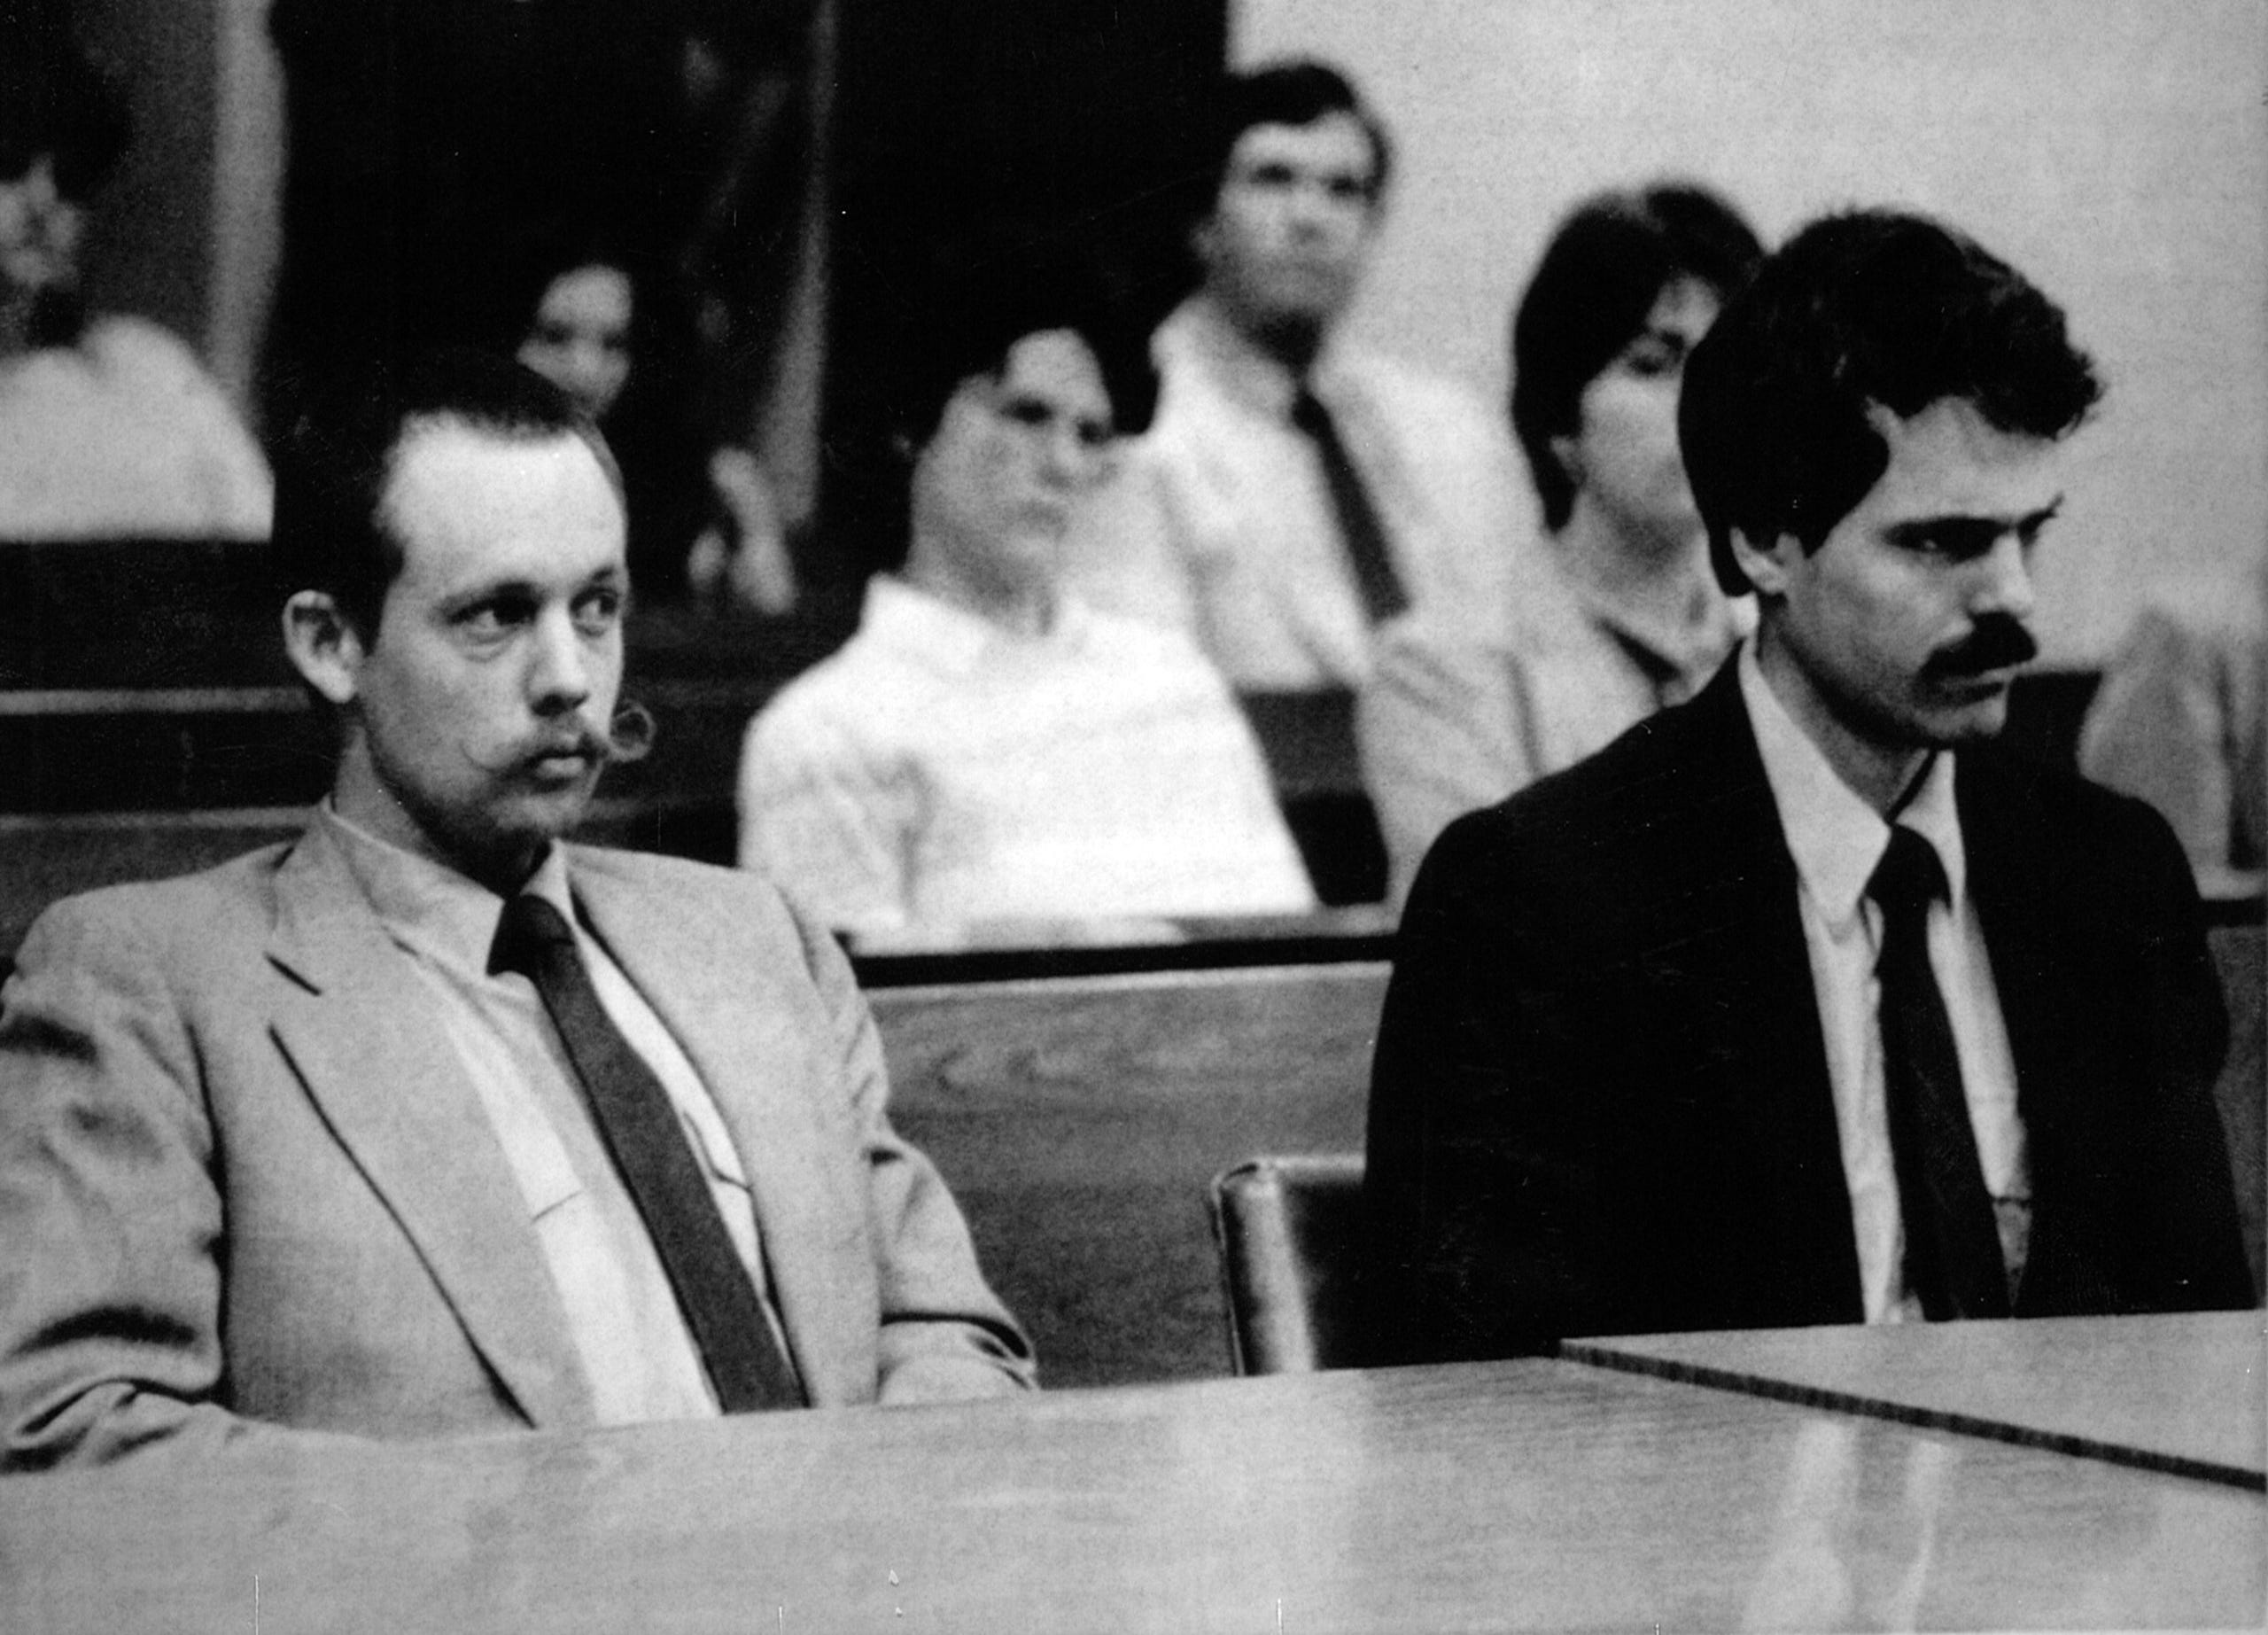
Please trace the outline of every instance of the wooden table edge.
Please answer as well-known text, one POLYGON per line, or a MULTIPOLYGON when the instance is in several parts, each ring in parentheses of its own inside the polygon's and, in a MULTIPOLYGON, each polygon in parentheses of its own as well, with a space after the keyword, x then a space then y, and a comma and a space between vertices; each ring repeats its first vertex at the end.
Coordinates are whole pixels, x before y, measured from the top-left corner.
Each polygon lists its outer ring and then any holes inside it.
POLYGON ((1772 1399, 1795 1405, 1876 1418, 1914 1428, 1988 1439, 2151 1472, 2184 1477, 2268 1495, 2268 1472, 2067 1432, 2053 1431, 1943 1408, 1933 1408, 1846 1390, 1787 1381, 1752 1373, 1618 1349, 1608 1341, 1565 1341, 1552 1353, 1567 1361, 1772 1399))

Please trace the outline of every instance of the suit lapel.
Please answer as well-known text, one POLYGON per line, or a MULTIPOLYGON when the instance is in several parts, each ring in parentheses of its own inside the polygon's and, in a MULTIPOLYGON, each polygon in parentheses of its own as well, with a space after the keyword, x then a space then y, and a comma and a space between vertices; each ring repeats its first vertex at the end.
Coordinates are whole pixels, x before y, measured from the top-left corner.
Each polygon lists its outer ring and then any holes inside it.
POLYGON ((684 1050, 726 1121, 750 1187, 771 1291, 799 1373, 814 1400, 842 1365, 823 1343, 843 1327, 831 1320, 856 1288, 843 1259, 845 1239, 864 1219, 864 1200, 850 1191, 840 1156, 854 1138, 849 1130, 824 1128, 819 1110, 829 1100, 811 1094, 813 1076, 847 1071, 843 1063, 814 1058, 808 994, 791 993, 782 982, 777 941, 756 936, 753 926, 718 914, 688 919, 683 899, 651 879, 626 880, 610 859, 578 852, 572 876, 582 908, 610 954, 684 1050))
POLYGON ((1956 799, 1969 863, 1969 892, 1976 907, 2017 1081, 2017 1107, 2025 1138, 2034 1204, 2031 1244, 2016 1297, 2019 1316, 2084 1287, 2078 1302, 2090 1309, 2109 1309, 2115 1296, 2093 1284, 2094 1272, 2071 1255, 2054 1209, 2061 1168, 2087 1143, 2070 1128, 2084 1090, 2101 1064, 2090 1067, 2085 1057, 2083 1013, 2090 1002, 2072 956, 2087 933, 2057 920, 2060 898, 2042 849, 2049 836, 2019 775, 1977 754, 1956 763, 1956 799))
POLYGON ((464 1067, 431 1018, 433 999, 377 923, 335 845, 318 821, 279 870, 271 960, 285 979, 276 983, 273 1033, 328 1124, 412 1241, 478 1351, 533 1425, 549 1428, 592 1423, 590 1397, 560 1303, 522 1204, 520 1191, 464 1067))
POLYGON ((2042 914, 2056 897, 2045 880, 2041 825, 2027 820, 2024 792, 2017 782, 1972 756, 1956 763, 1956 800, 1969 864, 1969 889, 1984 935, 1993 982, 2018 1070, 2020 1095, 2028 1101, 2037 1069, 2062 1055, 2063 986, 2050 976, 2059 963, 2057 930, 2042 914))
MULTIPOLYGON (((1799 883, 1731 662, 1693 705, 1694 743, 1680 764, 1691 769, 1693 787, 1674 808, 1693 814, 1689 832, 1677 842, 1690 848, 1691 875, 1700 884, 1692 904, 1692 941, 1676 957, 1713 1012, 1697 1024, 1711 1055, 1701 1072, 1722 1097, 1725 1173, 1741 1177, 1773 1241, 1753 1275, 1777 1280, 1796 1270, 1812 1284, 1806 1305, 1859 1317, 1860 1307, 1856 1248, 1822 1031, 1799 905, 1799 883)), ((1790 1297, 1793 1289, 1759 1288, 1752 1292, 1767 1304, 1790 1297)))

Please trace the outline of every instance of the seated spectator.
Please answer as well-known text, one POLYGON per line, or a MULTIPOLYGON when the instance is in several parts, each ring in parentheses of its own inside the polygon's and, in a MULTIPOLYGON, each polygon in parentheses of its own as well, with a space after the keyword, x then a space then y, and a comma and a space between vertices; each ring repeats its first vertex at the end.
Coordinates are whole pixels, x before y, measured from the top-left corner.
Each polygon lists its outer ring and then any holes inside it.
POLYGON ((27 28, 11 27, 0 43, 0 537, 36 541, 147 536, 264 538, 273 495, 266 463, 224 393, 184 344, 154 322, 117 314, 89 318, 81 293, 80 251, 88 200, 125 149, 128 126, 123 100, 80 54, 64 27, 43 16, 27 28))
POLYGON ((1394 900, 1402 899, 1427 848, 1451 820, 1593 753, 1642 718, 1697 692, 1751 621, 1750 604, 1720 591, 1679 454, 1675 417, 1683 360, 1761 256, 1754 234, 1726 203, 1696 186, 1660 185, 1592 198, 1568 216, 1548 247, 1513 321, 1511 417, 1542 504, 1544 550, 1518 555, 1510 620, 1499 627, 1423 616, 1383 633, 1378 670, 1357 722, 1362 763, 1388 850, 1394 900))
POLYGON ((709 598, 726 597, 758 612, 781 614, 793 610, 797 593, 792 560, 769 483, 750 451, 730 445, 715 449, 703 463, 691 418, 638 360, 655 352, 652 301, 641 302, 636 254, 600 230, 537 243, 524 255, 513 297, 506 301, 510 347, 518 360, 568 393, 618 449, 633 517, 633 559, 641 584, 662 595, 685 588, 709 598))
POLYGON ((1386 123, 1344 74, 1318 61, 1276 61, 1224 80, 1206 115, 1186 199, 1198 286, 1151 337, 1161 383, 1156 424, 1128 450, 1124 475, 1069 541, 1069 580, 1098 605, 1186 628, 1240 692, 1327 692, 1362 689, 1371 678, 1378 637, 1411 610, 1497 616, 1509 540, 1519 531, 1518 466, 1501 424, 1465 387, 1359 344, 1347 323, 1386 222, 1394 152, 1386 123))
POLYGON ((630 381, 633 359, 633 337, 636 314, 633 277, 626 265, 595 253, 590 259, 571 255, 545 277, 516 348, 516 358, 565 391, 594 424, 603 424, 630 381))
POLYGON ((1101 363, 1100 330, 1076 300, 994 272, 969 298, 944 302, 909 405, 910 545, 902 572, 871 583, 859 630, 845 648, 787 688, 750 726, 741 768, 742 863, 763 869, 834 925, 866 936, 930 941, 1060 940, 1066 920, 1305 911, 1316 904, 1253 739, 1222 681, 1183 635, 1090 610, 1059 585, 1060 551, 1075 511, 1109 472, 1113 440, 1134 388, 1101 363))
POLYGON ((2081 770, 2089 777, 2149 801, 2171 823, 2202 879, 2230 870, 2258 870, 2268 861, 2268 765, 2264 765, 2264 693, 2268 691, 2268 643, 2256 627, 2210 626, 2154 607, 2143 612, 2107 672, 2086 719, 2080 747, 2081 770))

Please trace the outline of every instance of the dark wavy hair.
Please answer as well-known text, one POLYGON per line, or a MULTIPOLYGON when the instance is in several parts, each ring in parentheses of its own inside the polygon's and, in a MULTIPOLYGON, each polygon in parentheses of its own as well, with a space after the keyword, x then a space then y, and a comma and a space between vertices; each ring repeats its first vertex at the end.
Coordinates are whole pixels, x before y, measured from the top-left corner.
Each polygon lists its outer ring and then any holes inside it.
POLYGON ((1373 203, 1384 198, 1391 177, 1394 154, 1390 134, 1346 75, 1334 66, 1314 59, 1294 58, 1269 63, 1243 73, 1225 75, 1216 84, 1200 126, 1186 182, 1183 214, 1192 222, 1210 214, 1237 143, 1247 130, 1266 123, 1303 128, 1339 113, 1354 116, 1368 136, 1373 161, 1368 192, 1373 203))
POLYGON ((1148 425, 1158 386, 1146 341, 1097 261, 1081 243, 1059 241, 1028 227, 998 226, 932 248, 932 277, 922 309, 901 324, 904 365, 891 416, 892 429, 906 448, 919 448, 933 435, 947 402, 962 382, 974 377, 1000 375, 1011 346, 1026 336, 1060 330, 1077 333, 1097 359, 1118 433, 1129 435, 1148 425))
POLYGON ((1744 286, 1764 253, 1755 234, 1733 207, 1713 191, 1688 182, 1661 182, 1641 189, 1602 193, 1580 203, 1556 230, 1516 310, 1511 331, 1512 385, 1509 403, 1511 423, 1528 463, 1550 529, 1564 527, 1574 504, 1575 485, 1550 446, 1554 439, 1580 432, 1581 394, 1639 333, 1664 291, 1687 279, 1698 280, 1725 302, 1744 286))
POLYGON ((65 198, 83 202, 106 180, 128 146, 132 128, 127 98, 115 78, 86 54, 71 30, 68 7, 58 0, 12 0, 0 9, 0 178, 19 178, 43 154, 51 160, 57 189, 65 198))
POLYGON ((338 378, 315 393, 283 436, 275 452, 276 495, 270 554, 274 583, 283 597, 310 589, 330 594, 350 626, 368 642, 376 639, 385 594, 402 567, 405 547, 389 524, 384 501, 402 442, 419 424, 451 422, 507 439, 535 440, 573 433, 592 447, 620 498, 621 475, 598 432, 565 393, 539 375, 508 359, 465 347, 420 354, 400 365, 376 362, 338 378))
POLYGON ((1750 286, 1729 305, 1687 363, 1680 407, 1680 440, 1689 481, 1708 532, 1719 582, 1734 594, 1751 588, 1730 550, 1733 533, 1766 544, 1789 534, 1813 552, 1884 474, 1888 445, 1868 417, 1875 405, 1905 419, 1945 399, 1967 401, 2000 432, 2054 440, 2077 429, 2102 392, 2090 357, 2070 340, 2063 310, 2019 273, 1960 231, 1926 217, 1885 210, 1858 210, 1828 216, 1804 228, 1767 261, 1750 286))

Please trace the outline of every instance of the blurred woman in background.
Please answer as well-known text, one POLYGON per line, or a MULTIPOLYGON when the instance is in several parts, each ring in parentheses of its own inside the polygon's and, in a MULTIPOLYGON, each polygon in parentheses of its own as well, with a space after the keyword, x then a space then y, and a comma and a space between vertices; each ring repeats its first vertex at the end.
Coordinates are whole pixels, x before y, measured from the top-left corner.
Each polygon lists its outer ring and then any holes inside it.
POLYGON ((769 484, 750 452, 730 444, 705 452, 684 400, 687 383, 660 366, 654 300, 641 291, 637 253, 599 228, 585 228, 540 241, 527 250, 505 308, 517 360, 558 385, 602 428, 623 471, 629 500, 633 580, 646 596, 667 598, 687 592, 767 614, 784 614, 794 608, 797 592, 788 546, 769 484))
POLYGON ((1515 551, 1514 601, 1502 626, 1484 632, 1419 618, 1386 635, 1359 723, 1364 775, 1387 844, 1394 901, 1402 899, 1425 851, 1450 821, 1592 753, 1655 709, 1689 698, 1713 673, 1751 622, 1747 603, 1729 600, 1716 585, 1677 445, 1676 411, 1683 361, 1762 257, 1757 237, 1728 204, 1697 185, 1662 183, 1591 198, 1569 214, 1549 245, 1512 322, 1511 415, 1542 505, 1543 549, 1515 551))

